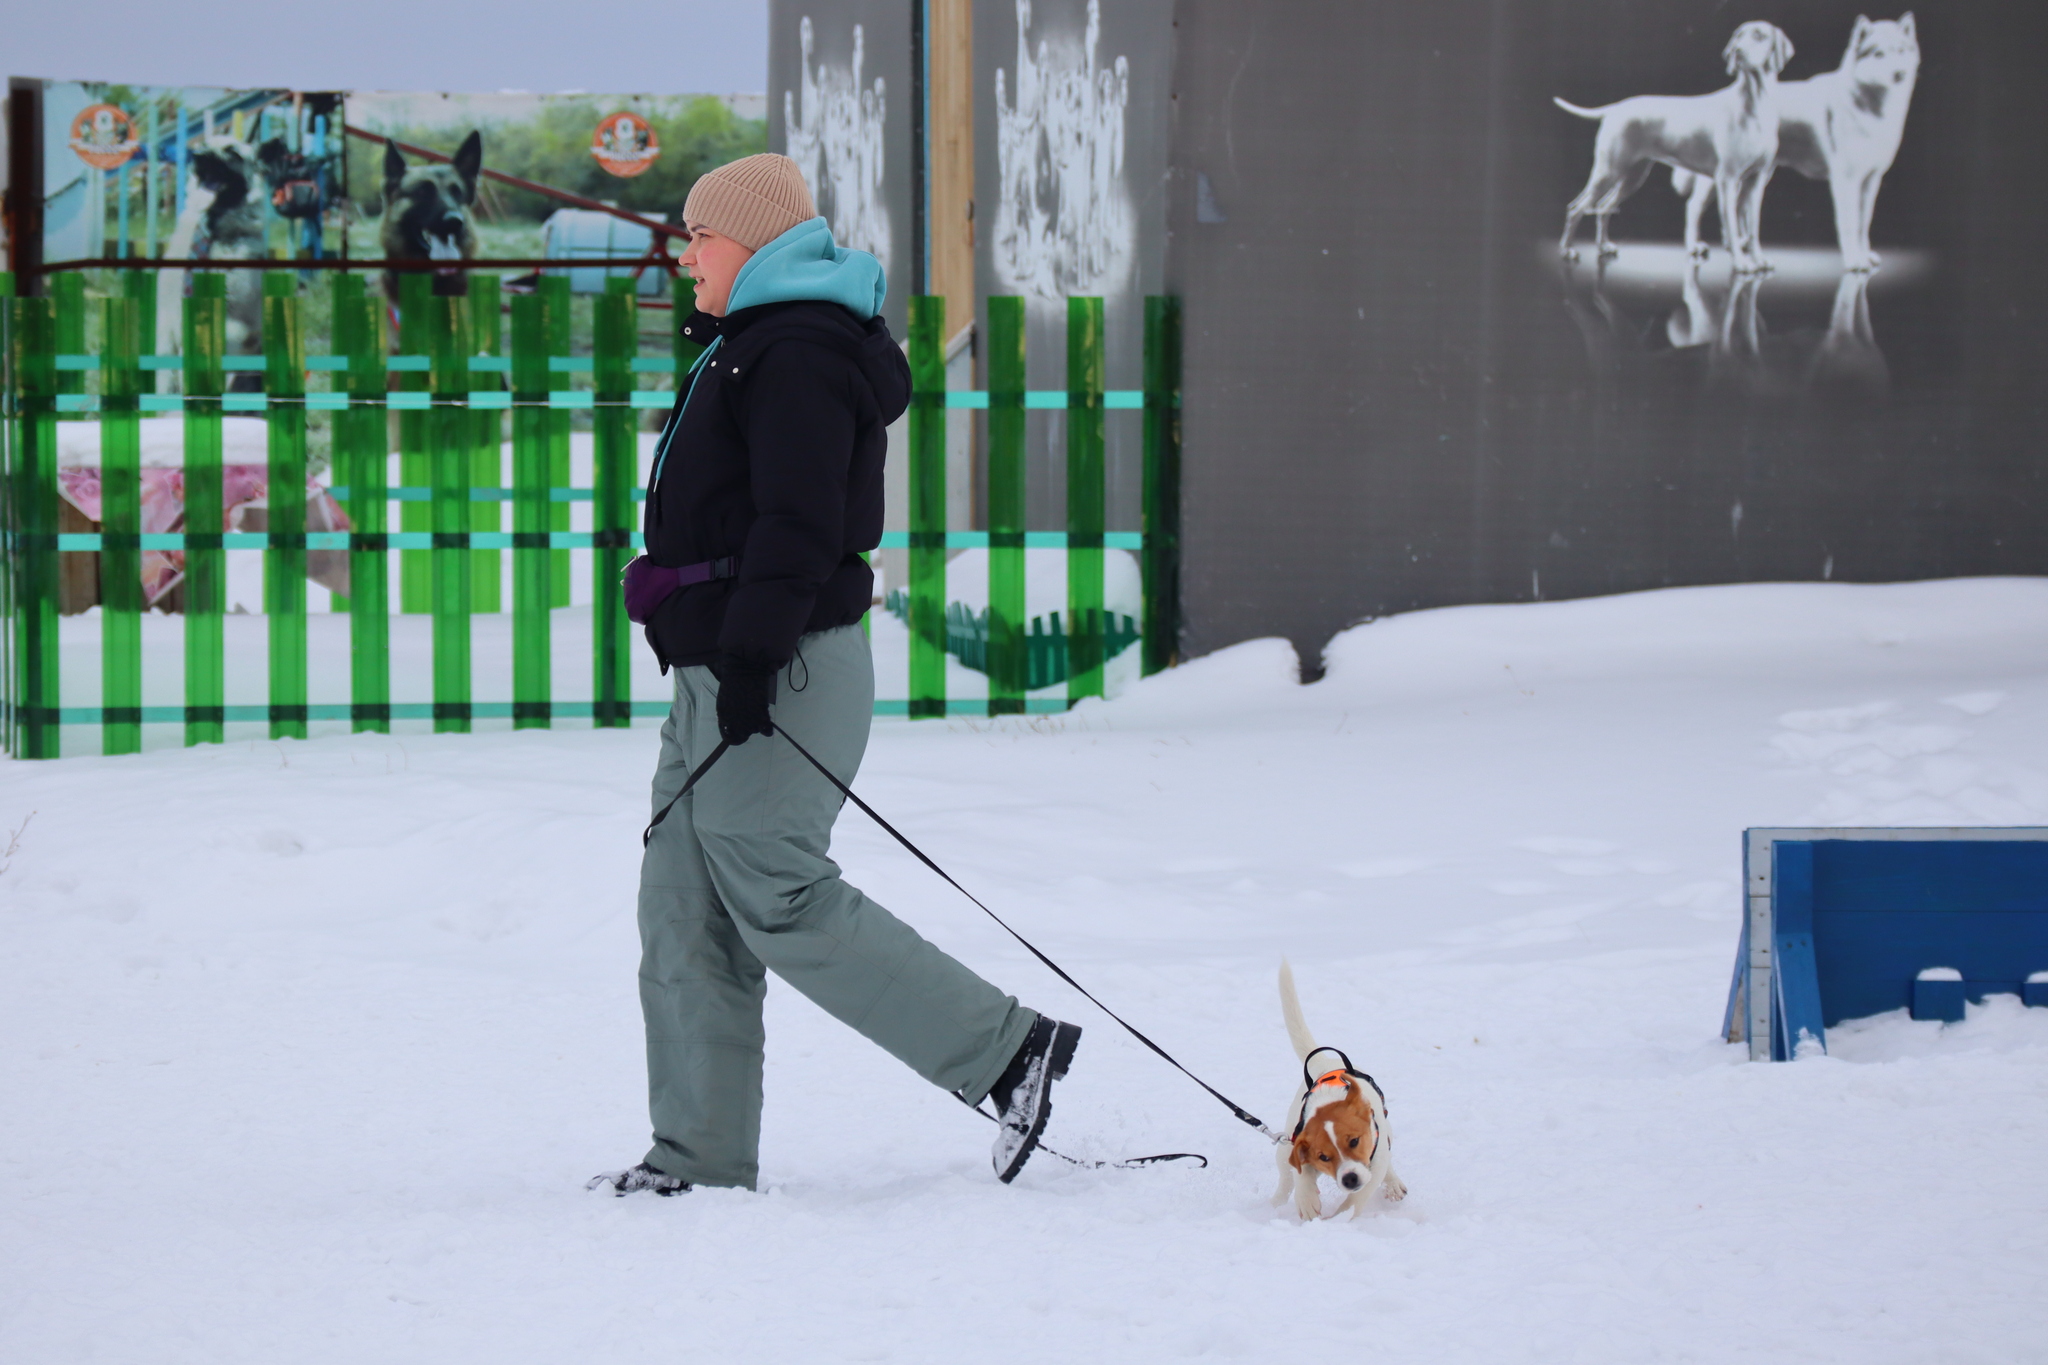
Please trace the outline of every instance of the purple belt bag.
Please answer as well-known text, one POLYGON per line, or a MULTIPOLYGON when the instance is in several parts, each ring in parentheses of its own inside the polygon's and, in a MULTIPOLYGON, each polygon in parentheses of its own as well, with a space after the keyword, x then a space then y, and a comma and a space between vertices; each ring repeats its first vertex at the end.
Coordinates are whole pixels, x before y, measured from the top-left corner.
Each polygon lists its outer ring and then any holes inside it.
POLYGON ((666 598, 681 588, 709 581, 736 576, 738 557, 729 557, 678 567, 657 566, 646 555, 634 558, 627 566, 622 577, 623 594, 629 621, 644 625, 650 622, 655 611, 666 598))

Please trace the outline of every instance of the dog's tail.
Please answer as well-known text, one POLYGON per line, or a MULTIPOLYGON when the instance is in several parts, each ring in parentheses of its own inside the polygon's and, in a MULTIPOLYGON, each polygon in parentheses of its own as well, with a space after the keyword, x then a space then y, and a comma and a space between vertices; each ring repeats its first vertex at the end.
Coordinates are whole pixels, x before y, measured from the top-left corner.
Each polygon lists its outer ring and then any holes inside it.
POLYGON ((1279 973, 1279 989, 1284 1018, 1290 1038, 1298 1058, 1304 1061, 1318 1046, 1303 1017, 1290 964, 1283 958, 1279 973))
POLYGON ((1553 103, 1563 110, 1578 117, 1594 120, 1604 119, 1608 106, 1590 109, 1577 106, 1559 97, 1553 97, 1553 103))

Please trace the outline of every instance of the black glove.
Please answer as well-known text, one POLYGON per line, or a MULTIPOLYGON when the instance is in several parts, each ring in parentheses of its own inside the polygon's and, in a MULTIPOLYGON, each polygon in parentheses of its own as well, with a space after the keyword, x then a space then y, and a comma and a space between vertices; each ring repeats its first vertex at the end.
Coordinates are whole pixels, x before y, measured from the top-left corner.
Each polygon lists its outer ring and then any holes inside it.
POLYGON ((712 670, 719 683, 716 711, 719 731, 724 741, 736 747, 755 734, 771 734, 770 708, 774 698, 776 667, 724 655, 714 665, 712 670))

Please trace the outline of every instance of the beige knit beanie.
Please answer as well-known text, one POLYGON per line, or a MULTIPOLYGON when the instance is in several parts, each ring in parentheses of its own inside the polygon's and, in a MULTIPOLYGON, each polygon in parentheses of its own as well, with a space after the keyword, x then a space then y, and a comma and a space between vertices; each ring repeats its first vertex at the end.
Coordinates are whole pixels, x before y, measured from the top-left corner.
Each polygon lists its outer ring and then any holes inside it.
POLYGON ((764 153, 741 158, 704 174, 694 184, 684 206, 684 225, 696 224, 733 239, 750 250, 757 250, 792 228, 817 216, 812 196, 797 165, 784 155, 764 153))

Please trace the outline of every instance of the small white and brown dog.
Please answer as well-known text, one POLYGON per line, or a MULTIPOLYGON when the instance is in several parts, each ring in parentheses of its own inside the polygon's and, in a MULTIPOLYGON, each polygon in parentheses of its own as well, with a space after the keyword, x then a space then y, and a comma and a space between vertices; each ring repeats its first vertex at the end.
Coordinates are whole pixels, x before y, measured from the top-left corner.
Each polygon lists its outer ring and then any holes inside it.
POLYGON ((1292 1045, 1303 1066, 1303 1080, 1290 1107, 1291 1140, 1275 1148, 1280 1177, 1272 1202, 1281 1206, 1291 1194, 1295 1210, 1303 1221, 1322 1216, 1319 1177, 1328 1175, 1346 1192, 1343 1201, 1330 1216, 1349 1210, 1354 1218, 1377 1189, 1391 1202, 1405 1198, 1406 1187, 1392 1169, 1385 1097, 1372 1077, 1355 1069, 1343 1052, 1317 1044, 1303 1018, 1290 966, 1283 960, 1278 976, 1283 1015, 1292 1045), (1341 1061, 1341 1066, 1315 1073, 1309 1062, 1315 1057, 1341 1061))

